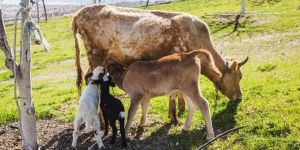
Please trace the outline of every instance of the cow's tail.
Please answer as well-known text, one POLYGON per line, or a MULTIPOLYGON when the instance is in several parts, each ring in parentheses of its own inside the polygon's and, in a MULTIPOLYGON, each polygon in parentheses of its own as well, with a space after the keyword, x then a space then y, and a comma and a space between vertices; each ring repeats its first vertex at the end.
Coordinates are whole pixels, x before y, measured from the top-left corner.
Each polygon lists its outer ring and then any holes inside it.
POLYGON ((72 29, 75 42, 76 55, 75 56, 75 65, 77 73, 77 79, 76 83, 78 90, 79 95, 81 92, 82 82, 83 78, 83 74, 80 62, 80 51, 78 39, 77 34, 78 28, 76 22, 76 17, 74 17, 72 23, 72 29))

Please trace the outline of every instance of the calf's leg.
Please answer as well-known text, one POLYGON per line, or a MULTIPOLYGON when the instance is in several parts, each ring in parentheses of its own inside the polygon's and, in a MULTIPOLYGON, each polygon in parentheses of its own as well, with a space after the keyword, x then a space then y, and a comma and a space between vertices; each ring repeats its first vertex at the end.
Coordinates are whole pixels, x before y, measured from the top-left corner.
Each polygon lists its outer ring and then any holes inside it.
POLYGON ((143 99, 141 102, 142 116, 140 120, 140 122, 138 126, 140 127, 144 127, 146 125, 147 119, 147 114, 150 102, 150 99, 143 99))
POLYGON ((191 125, 192 120, 194 115, 194 113, 196 109, 196 107, 190 98, 187 98, 188 102, 187 100, 188 104, 188 114, 186 120, 185 125, 183 129, 184 131, 188 131, 191 125))
POLYGON ((190 86, 190 88, 193 90, 186 90, 187 95, 191 100, 200 110, 203 117, 205 121, 207 132, 207 140, 209 140, 213 138, 214 136, 214 132, 213 130, 211 118, 209 108, 208 102, 201 94, 200 96, 198 84, 195 80, 195 82, 194 86, 190 86))
POLYGON ((131 103, 129 109, 127 117, 127 120, 125 128, 125 134, 128 134, 130 130, 130 128, 132 124, 133 120, 137 110, 138 110, 138 108, 139 102, 137 101, 134 100, 136 99, 131 99, 131 103))

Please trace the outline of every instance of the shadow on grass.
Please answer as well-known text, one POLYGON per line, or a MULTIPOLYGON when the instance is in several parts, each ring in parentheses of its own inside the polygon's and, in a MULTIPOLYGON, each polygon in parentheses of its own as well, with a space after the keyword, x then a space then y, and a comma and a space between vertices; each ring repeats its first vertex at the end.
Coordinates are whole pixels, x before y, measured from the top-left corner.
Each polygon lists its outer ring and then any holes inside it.
MULTIPOLYGON (((182 149, 187 150, 194 149, 206 143, 206 129, 205 127, 187 132, 183 132, 170 134, 169 131, 173 125, 170 124, 165 124, 155 131, 149 136, 144 139, 136 141, 132 141, 131 144, 132 149, 182 149)), ((235 102, 228 102, 225 109, 218 112, 212 116, 212 121, 214 129, 216 135, 234 127, 235 127, 236 123, 235 117, 237 109, 239 103, 235 102)))
MULTIPOLYGON (((170 129, 175 126, 168 123, 156 123, 149 125, 148 129, 152 128, 158 124, 163 124, 159 128, 143 139, 138 140, 136 139, 128 141, 130 146, 126 149, 141 149, 145 150, 149 149, 158 149, 156 150, 165 149, 182 149, 187 150, 194 149, 202 145, 206 142, 206 129, 204 125, 200 128, 192 130, 188 132, 169 133, 170 129)), ((236 124, 235 117, 237 109, 238 103, 228 102, 224 110, 219 111, 212 116, 212 120, 214 129, 216 135, 229 129, 233 128, 236 124)), ((67 129, 54 136, 45 144, 44 143, 43 149, 55 149, 64 150, 71 149, 72 135, 73 129, 67 129)), ((84 133, 79 136, 78 141, 77 149, 86 149, 90 146, 95 142, 93 133, 84 133)), ((104 144, 110 149, 121 149, 121 140, 119 135, 115 145, 111 146, 109 145, 108 141, 104 141, 104 144)), ((139 133, 138 129, 136 129, 136 134, 143 134, 139 133)), ((97 149, 96 144, 93 149, 97 149)))

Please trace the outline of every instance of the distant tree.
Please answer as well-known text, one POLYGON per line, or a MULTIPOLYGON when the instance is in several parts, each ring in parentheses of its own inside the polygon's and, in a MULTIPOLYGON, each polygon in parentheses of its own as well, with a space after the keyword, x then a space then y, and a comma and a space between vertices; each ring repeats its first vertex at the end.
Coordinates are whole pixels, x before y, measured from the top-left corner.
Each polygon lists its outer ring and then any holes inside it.
POLYGON ((234 27, 233 32, 235 32, 238 28, 240 26, 240 22, 239 21, 241 17, 245 15, 246 11, 245 5, 246 7, 245 0, 242 0, 240 1, 241 9, 239 13, 236 17, 234 23, 234 27))
POLYGON ((146 8, 147 8, 149 4, 149 0, 147 0, 146 4, 146 8))
POLYGON ((241 0, 240 4, 241 2, 241 13, 240 11, 241 15, 245 15, 245 10, 246 12, 245 7, 245 0, 241 0))

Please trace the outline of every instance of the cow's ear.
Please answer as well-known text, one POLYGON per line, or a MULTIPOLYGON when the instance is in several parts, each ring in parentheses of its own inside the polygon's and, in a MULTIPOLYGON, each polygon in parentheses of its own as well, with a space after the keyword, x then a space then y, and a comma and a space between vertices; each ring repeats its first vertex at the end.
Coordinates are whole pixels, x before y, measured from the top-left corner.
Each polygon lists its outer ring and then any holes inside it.
POLYGON ((230 66, 230 70, 232 71, 236 71, 238 68, 238 62, 236 61, 232 61, 231 65, 230 66))

